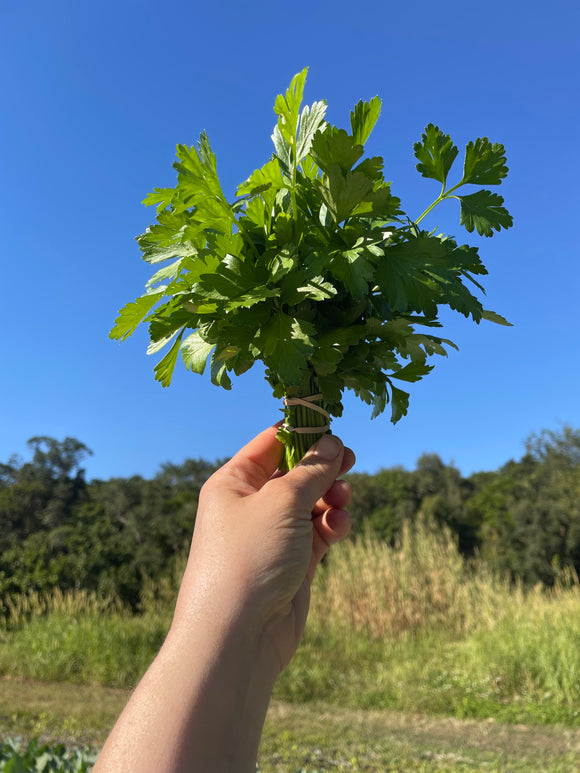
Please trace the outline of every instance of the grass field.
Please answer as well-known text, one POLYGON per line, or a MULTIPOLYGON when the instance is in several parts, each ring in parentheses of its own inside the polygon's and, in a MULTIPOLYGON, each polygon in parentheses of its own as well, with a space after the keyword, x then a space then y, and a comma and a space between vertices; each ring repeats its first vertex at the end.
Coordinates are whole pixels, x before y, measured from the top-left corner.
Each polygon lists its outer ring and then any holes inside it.
MULTIPOLYGON (((273 701, 265 727, 259 761, 260 773, 286 773, 326 771, 430 773, 434 771, 474 771, 522 773, 572 773, 580 769, 580 730, 559 726, 532 726, 504 724, 492 720, 478 721, 385 711, 348 709, 319 703, 297 704, 273 701)), ((117 688, 87 687, 66 684, 3 680, 0 684, 0 735, 4 738, 17 735, 36 736, 53 743, 64 741, 68 748, 99 748, 127 698, 130 691, 117 688)))
MULTIPOLYGON (((576 578, 564 574, 558 586, 549 593, 538 588, 527 592, 491 575, 482 564, 465 565, 449 536, 420 524, 395 550, 372 539, 337 547, 316 579, 311 616, 302 645, 287 671, 280 677, 263 739, 260 773, 308 771, 580 771, 580 592, 576 578)), ((129 692, 156 652, 169 625, 177 578, 146 589, 143 614, 134 617, 115 603, 82 592, 18 598, 0 635, 0 737, 16 735, 66 741, 74 746, 99 746, 119 712, 129 692)))

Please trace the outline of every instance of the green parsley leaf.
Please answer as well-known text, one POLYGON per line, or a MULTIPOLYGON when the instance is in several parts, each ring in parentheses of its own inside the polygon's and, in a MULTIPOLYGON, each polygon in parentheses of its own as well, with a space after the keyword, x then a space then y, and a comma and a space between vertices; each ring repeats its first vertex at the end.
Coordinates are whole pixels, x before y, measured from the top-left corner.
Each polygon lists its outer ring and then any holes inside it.
POLYGON ((472 295, 463 283, 463 278, 471 272, 478 273, 484 271, 475 248, 458 248, 453 240, 420 232, 416 235, 410 233, 403 239, 394 240, 385 250, 385 258, 379 265, 376 272, 376 282, 390 308, 400 313, 419 312, 430 318, 436 318, 438 304, 446 303, 466 316, 471 315, 477 322, 481 317, 482 307, 476 297, 472 295))
POLYGON ((470 142, 466 145, 462 183, 465 184, 469 183, 481 185, 499 185, 508 173, 504 146, 498 143, 493 144, 486 138, 480 138, 470 142))
POLYGON ((299 119, 300 109, 308 68, 304 68, 302 71, 294 76, 289 87, 284 95, 279 95, 276 99, 274 107, 274 112, 281 117, 278 122, 278 128, 282 136, 290 145, 294 143, 299 119))
POLYGON ((296 160, 298 164, 309 154, 315 134, 324 130, 325 125, 324 118, 326 111, 326 103, 321 101, 319 102, 314 102, 311 107, 305 106, 301 114, 299 131, 297 142, 296 160))
POLYGON ((393 377, 397 379, 412 383, 419 381, 432 370, 434 366, 426 364, 425 362, 417 361, 413 361, 400 369, 393 372, 393 377))
POLYGON ((184 340, 181 346, 181 352, 184 364, 187 369, 199 374, 203 374, 205 369, 207 360, 215 345, 204 340, 200 335, 198 331, 195 331, 184 340))
POLYGON ((353 139, 355 145, 364 145, 368 139, 381 113, 381 101, 377 95, 368 102, 359 101, 350 114, 350 120, 353 139))
POLYGON ((169 351, 158 364, 154 367, 155 379, 161 382, 162 386, 165 387, 169 386, 171 382, 173 373, 179 352, 181 343, 182 333, 181 333, 169 351))
POLYGON ((375 268, 364 256, 361 250, 354 250, 342 251, 334 254, 328 264, 329 271, 343 283, 346 289, 354 298, 358 299, 363 297, 369 293, 369 283, 373 280, 375 272, 375 268))
POLYGON ((419 162, 416 167, 423 177, 435 179, 445 185, 448 174, 458 153, 458 149, 453 143, 449 135, 445 135, 440 129, 432 124, 428 124, 422 136, 422 141, 414 144, 415 155, 419 162))
POLYGON ((405 391, 391 385, 391 420, 394 425, 403 417, 407 415, 410 395, 405 391))
POLYGON ((362 146, 354 142, 354 138, 344 130, 328 126, 324 132, 320 132, 314 136, 311 146, 312 157, 320 169, 329 174, 338 165, 340 172, 345 174, 349 172, 357 161, 362 157, 364 150, 362 146))
POLYGON ((499 195, 486 190, 482 190, 473 194, 462 196, 456 196, 461 203, 461 212, 460 223, 465 226, 466 230, 471 233, 475 228, 480 235, 488 237, 493 236, 493 230, 499 231, 503 228, 507 229, 513 225, 512 217, 503 205, 504 199, 499 195))
POLYGON ((216 386, 220 386, 226 390, 230 390, 232 386, 231 380, 227 372, 227 367, 226 363, 216 358, 214 353, 211 360, 211 380, 216 386))
POLYGON ((167 288, 154 287, 163 281, 174 279, 179 273, 179 271, 184 260, 184 258, 179 258, 169 265, 162 268, 153 275, 146 284, 147 291, 152 292, 159 291, 167 288))
POLYGON ((147 206, 157 205, 157 211, 160 212, 170 206, 173 200, 175 193, 175 189, 171 188, 155 188, 153 192, 147 195, 147 196, 142 203, 147 206))
POLYGON ((311 325, 304 321, 293 318, 283 312, 279 312, 262 328, 257 337, 257 342, 262 352, 266 366, 277 374, 281 382, 290 386, 299 386, 308 365, 307 359, 314 349, 314 342, 311 337, 315 330, 311 325))
POLYGON ((482 317, 484 319, 495 323, 501 325, 510 327, 514 325, 502 316, 493 311, 487 310, 483 310, 482 317))
POLYGON ((237 188, 237 194, 242 195, 246 194, 252 196, 256 195, 272 187, 278 189, 283 183, 280 166, 278 158, 274 157, 269 162, 259 169, 255 170, 249 178, 237 188))
MULTIPOLYGON (((393 380, 414 383, 432 371, 431 356, 445 356, 454 343, 429 332, 440 325, 440 309, 447 307, 475 320, 510 325, 501 315, 485 309, 476 293, 485 293, 479 278, 487 273, 476 247, 458 244, 454 238, 420 229, 418 224, 443 200, 456 197, 460 202, 460 223, 485 236, 513 224, 502 198, 483 189, 463 196, 456 191, 464 185, 499 185, 507 173, 504 147, 481 137, 466 145, 462 180, 448 188, 447 180, 458 152, 449 135, 430 123, 414 148, 419 174, 442 183, 440 195, 415 219, 407 214, 384 177, 384 159, 364 156, 364 147, 381 113, 381 100, 359 101, 350 114, 350 131, 326 123, 326 103, 321 100, 302 107, 307 72, 305 68, 293 78, 289 88, 275 99, 274 155, 238 185, 235 197, 225 196, 217 171, 217 159, 204 132, 195 146, 177 145, 176 187, 155 189, 144 201, 156 208, 156 221, 137 239, 144 261, 159 266, 146 285, 146 293, 122 308, 109 336, 124 341, 143 322, 149 326, 151 355, 170 347, 155 368, 155 378, 169 386, 180 351, 186 369, 202 375, 209 367, 212 384, 231 389, 231 374, 241 375, 260 360, 275 397, 320 395, 320 404, 332 417, 343 414, 342 391, 349 389, 371 406, 373 419, 391 405, 391 421, 397 422, 408 412, 409 394, 393 385, 393 380)), ((318 437, 325 418, 315 412, 290 406, 284 411, 289 424, 303 423, 312 433, 298 434, 281 429, 287 467, 295 463, 318 437)))
POLYGON ((121 309, 113 327, 109 334, 110 338, 123 341, 127 339, 136 329, 141 322, 155 305, 163 296, 165 292, 156 292, 139 297, 133 302, 129 302, 121 309))

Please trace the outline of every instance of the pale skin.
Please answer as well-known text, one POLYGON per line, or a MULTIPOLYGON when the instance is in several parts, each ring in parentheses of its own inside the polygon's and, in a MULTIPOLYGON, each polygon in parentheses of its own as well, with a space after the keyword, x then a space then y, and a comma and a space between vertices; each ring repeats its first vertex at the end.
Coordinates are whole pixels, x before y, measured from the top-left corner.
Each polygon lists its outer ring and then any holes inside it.
POLYGON ((259 742, 274 683, 297 649, 307 620, 311 584, 316 568, 326 551, 349 532, 350 485, 337 479, 354 465, 354 454, 334 436, 325 435, 293 470, 283 476, 277 473, 282 451, 274 426, 257 436, 209 479, 202 489, 191 548, 170 631, 158 655, 139 684, 112 731, 92 772, 98 773, 255 773, 259 742))

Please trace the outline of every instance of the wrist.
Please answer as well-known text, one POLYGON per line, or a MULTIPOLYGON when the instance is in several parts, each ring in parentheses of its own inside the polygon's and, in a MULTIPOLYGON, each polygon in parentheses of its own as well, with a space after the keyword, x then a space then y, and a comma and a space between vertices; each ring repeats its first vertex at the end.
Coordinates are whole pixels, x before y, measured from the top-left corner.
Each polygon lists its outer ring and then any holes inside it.
MULTIPOLYGON (((192 562, 185 575, 177 602, 167 644, 176 647, 183 646, 184 651, 206 652, 239 661, 239 665, 248 673, 254 669, 261 675, 263 683, 271 690, 285 662, 278 652, 276 630, 279 619, 288 613, 278 605, 272 605, 271 592, 261 584, 247 578, 256 576, 256 571, 238 567, 238 573, 232 572, 232 565, 216 567, 215 571, 189 571, 196 563, 192 562)), ((288 609, 293 608, 288 599, 288 609)))
POLYGON ((216 674, 224 674, 227 670, 240 687, 255 688, 271 691, 280 671, 279 660, 269 635, 269 626, 264 627, 258 622, 252 624, 250 616, 242 613, 222 615, 215 609, 206 614, 187 618, 175 617, 161 651, 182 660, 185 667, 189 666, 197 671, 202 667, 209 676, 214 670, 216 674))
POLYGON ((193 770, 229 773, 233 770, 253 773, 262 730, 274 684, 279 671, 276 667, 269 648, 247 628, 230 620, 226 626, 215 620, 211 626, 201 622, 193 628, 179 623, 173 626, 158 656, 160 667, 174 674, 181 704, 178 712, 184 719, 184 758, 196 759, 196 766, 193 770))

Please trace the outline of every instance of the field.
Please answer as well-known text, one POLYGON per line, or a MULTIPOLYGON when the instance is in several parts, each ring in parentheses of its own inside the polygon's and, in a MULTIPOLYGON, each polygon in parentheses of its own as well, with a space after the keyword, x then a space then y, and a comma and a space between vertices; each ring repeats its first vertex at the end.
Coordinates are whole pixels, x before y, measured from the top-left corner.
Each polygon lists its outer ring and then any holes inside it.
MULTIPOLYGON (((397 771, 430 773, 434 771, 509 771, 513 773, 562 773, 579 770, 580 730, 558 726, 507 725, 493 720, 475 721, 378 710, 357 710, 317 703, 291 704, 275 700, 271 707, 264 733, 260 759, 260 773, 294 773, 298 771, 372 771, 379 772, 397 771)), ((27 737, 39 735, 50 744, 64 741, 68 748, 98 749, 129 694, 127 689, 77 686, 67 684, 4 680, 0 694, 0 731, 3 737, 25 733, 27 737)))
MULTIPOLYGON (((527 592, 489 573, 482 564, 465 564, 449 536, 421 525, 406 533, 401 546, 394 550, 372 538, 336 548, 316 580, 311 619, 300 651, 278 683, 263 737, 259 764, 261 773, 308 771, 532 771, 580 771, 580 593, 575 577, 563 574, 559 585, 550 593, 537 588, 527 592)), ((79 592, 18 600, 0 637, 0 739, 19 736, 75 747, 98 749, 131 689, 159 646, 168 624, 177 579, 168 577, 166 583, 147 590, 141 616, 134 617, 114 603, 79 592)))

